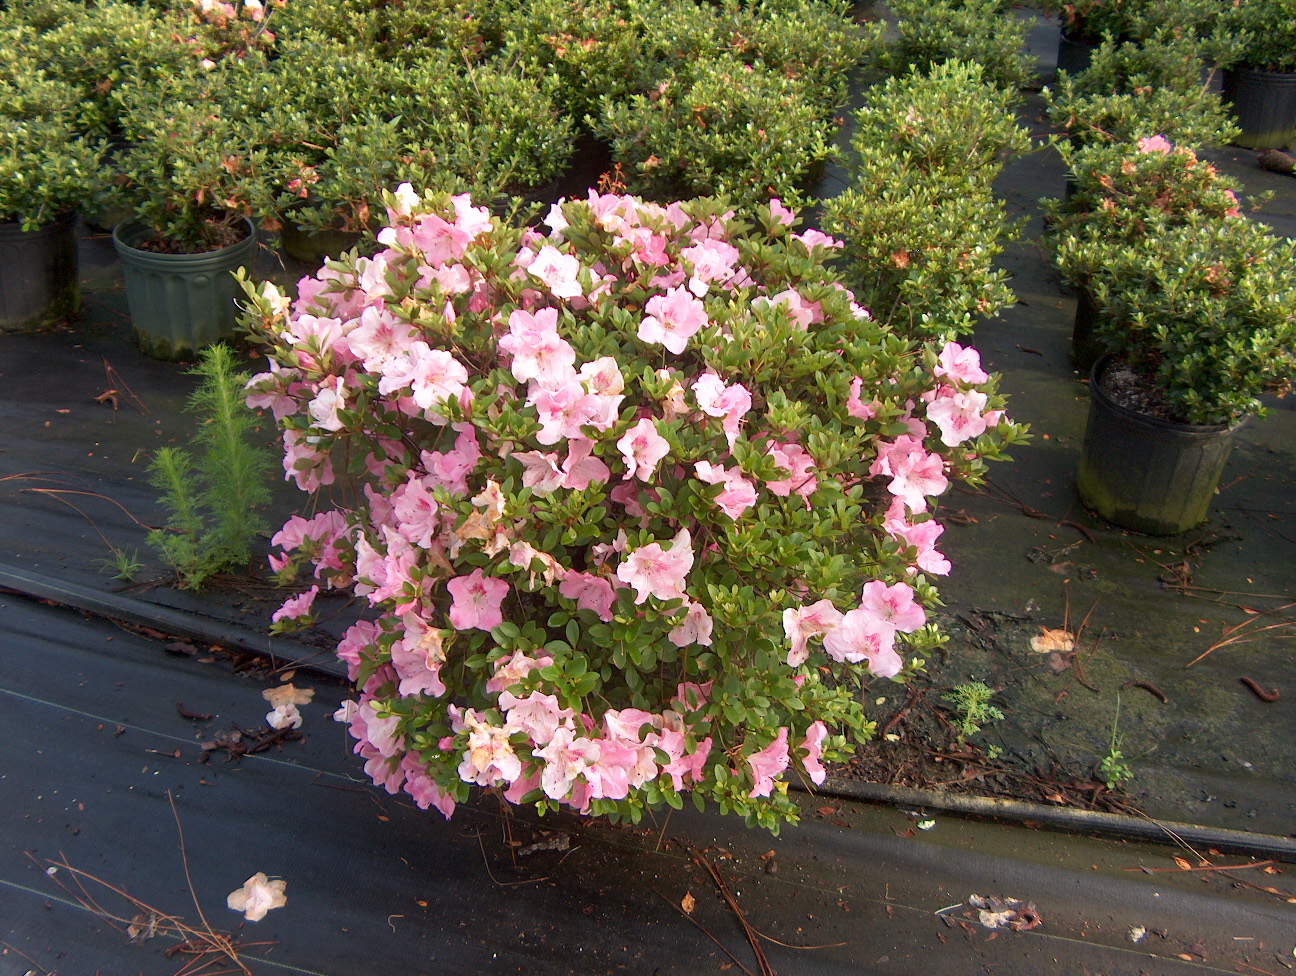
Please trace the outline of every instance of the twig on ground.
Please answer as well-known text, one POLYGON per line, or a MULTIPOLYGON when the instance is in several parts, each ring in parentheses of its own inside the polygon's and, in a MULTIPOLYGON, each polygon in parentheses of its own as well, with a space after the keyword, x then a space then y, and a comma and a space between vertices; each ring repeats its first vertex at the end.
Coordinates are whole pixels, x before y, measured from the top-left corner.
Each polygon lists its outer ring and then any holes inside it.
MULTIPOLYGON (((1222 639, 1211 645, 1208 649, 1188 663, 1185 668, 1191 667, 1215 651, 1226 646, 1258 640, 1268 631, 1296 626, 1290 619, 1262 626, 1252 626, 1262 618, 1296 606, 1296 603, 1288 603, 1267 611, 1248 611, 1255 615, 1237 625, 1224 627, 1222 639)), ((1273 635, 1289 639, 1296 637, 1295 633, 1273 635)))
POLYGON ((719 871, 700 850, 690 845, 689 850, 695 861, 707 870, 727 904, 739 922, 752 948, 761 976, 775 976, 775 972, 769 963, 759 939, 759 935, 747 920, 745 915, 719 871))

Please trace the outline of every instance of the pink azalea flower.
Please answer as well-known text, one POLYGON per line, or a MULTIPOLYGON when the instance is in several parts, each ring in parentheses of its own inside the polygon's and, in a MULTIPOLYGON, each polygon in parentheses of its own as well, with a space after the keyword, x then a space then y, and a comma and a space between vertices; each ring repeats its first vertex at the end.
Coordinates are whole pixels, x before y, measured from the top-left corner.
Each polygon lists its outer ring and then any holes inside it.
POLYGON ((776 222, 786 226, 792 226, 796 218, 795 212, 786 207, 779 198, 772 198, 769 203, 771 216, 776 222))
POLYGON ((875 414, 875 410, 871 404, 865 404, 861 401, 860 394, 863 382, 861 378, 857 377, 852 381, 846 406, 848 416, 864 421, 871 419, 875 414))
POLYGON ((562 467, 562 487, 573 490, 584 490, 592 482, 606 483, 611 480, 611 471, 603 461, 592 455, 593 441, 583 437, 574 437, 569 440, 568 456, 562 467))
POLYGON ((783 615, 783 623, 786 636, 792 645, 786 661, 790 667, 798 667, 808 659, 808 642, 810 638, 829 634, 839 626, 843 615, 829 600, 824 599, 806 607, 785 609, 783 615))
POLYGON ((573 728, 572 721, 574 713, 571 709, 561 709, 555 696, 534 691, 522 699, 508 691, 502 691, 499 696, 499 707, 505 711, 509 731, 522 731, 537 745, 543 746, 550 742, 560 727, 573 728))
POLYGON ((933 372, 935 376, 946 378, 956 383, 972 385, 988 382, 989 377, 981 367, 979 354, 975 348, 960 346, 957 342, 949 341, 944 346, 939 356, 938 363, 933 372))
POLYGON ((424 483, 416 477, 415 471, 410 473, 406 482, 394 490, 391 497, 394 514, 398 521, 397 531, 411 543, 425 549, 431 548, 433 540, 441 530, 440 506, 424 483))
POLYGON ((361 313, 359 325, 346 334, 345 342, 353 357, 362 361, 366 370, 371 372, 378 371, 383 363, 397 354, 414 336, 410 326, 396 317, 384 308, 369 306, 361 313))
POLYGON ((574 256, 562 253, 551 245, 546 244, 527 267, 527 271, 531 276, 540 280, 555 297, 569 299, 583 296, 584 292, 577 278, 581 265, 579 259, 574 256))
POLYGON ((773 442, 768 448, 766 453, 771 456, 777 465, 790 473, 785 478, 766 482, 766 487, 777 496, 787 497, 794 492, 802 497, 809 509, 809 497, 817 488, 817 478, 814 474, 814 460, 800 445, 793 443, 773 442))
POLYGON ((545 655, 533 659, 521 651, 515 651, 512 655, 499 658, 494 663, 494 676, 487 681, 486 689, 487 693, 498 693, 521 683, 532 671, 553 663, 552 657, 545 655))
POLYGON ((817 246, 829 249, 839 249, 844 246, 843 242, 833 238, 815 229, 812 228, 798 234, 791 235, 793 239, 801 242, 811 253, 817 246))
POLYGON ((595 426, 595 422, 601 419, 602 397, 586 393, 573 370, 569 379, 556 387, 536 387, 528 397, 527 403, 536 408, 541 427, 535 436, 539 443, 546 446, 556 444, 564 438, 583 438, 582 427, 595 426))
POLYGON ((611 607, 615 600, 615 592, 610 582, 604 577, 582 572, 569 571, 559 584, 559 592, 564 598, 576 600, 577 608, 591 611, 605 622, 612 621, 611 607))
POLYGON ((464 723, 469 729, 468 745, 457 771, 463 781, 489 787, 502 782, 511 782, 521 774, 521 763, 509 740, 510 730, 484 720, 471 708, 464 713, 464 723))
POLYGON ((736 467, 728 469, 721 465, 715 465, 705 461, 695 462, 694 469, 699 480, 712 485, 724 485, 723 490, 712 502, 734 521, 756 503, 757 495, 754 483, 744 476, 740 469, 736 467))
POLYGON ((825 652, 835 660, 848 663, 867 662, 870 671, 881 677, 892 677, 900 671, 903 663, 894 649, 894 628, 867 609, 857 608, 844 614, 839 625, 824 637, 825 652))
POLYGON ((676 646, 681 648, 695 644, 709 647, 712 643, 713 620, 704 607, 696 603, 690 603, 683 620, 668 633, 668 639, 676 646))
POLYGON ((727 242, 708 238, 682 250, 679 255, 693 269, 688 290, 699 296, 706 294, 711 283, 723 283, 734 275, 734 266, 741 255, 737 248, 727 242))
POLYGON ((770 796, 776 778, 787 768, 789 761, 789 754, 787 738, 788 732, 787 727, 781 727, 776 738, 765 748, 747 756, 747 761, 752 771, 754 785, 749 795, 753 798, 770 796))
POLYGON ((410 243, 420 251, 430 266, 436 267, 461 259, 472 239, 473 235, 449 222, 437 214, 420 214, 415 220, 410 230, 410 243))
POLYGON ((535 494, 542 497, 562 486, 564 474, 557 466, 557 453, 528 451, 514 453, 510 456, 523 464, 524 470, 522 477, 523 486, 531 488, 535 494))
POLYGON ((625 479, 637 478, 645 482, 652 481, 658 463, 670 452, 669 444, 657 431, 655 423, 649 418, 640 419, 616 444, 626 463, 627 467, 625 479))
POLYGON ((869 470, 871 475, 888 474, 892 479, 887 489, 903 501, 912 512, 926 511, 926 497, 941 495, 948 487, 948 480, 944 474, 943 461, 939 455, 927 452, 920 439, 909 435, 901 435, 895 442, 879 444, 878 454, 869 470))
POLYGON ((793 289, 788 289, 772 297, 759 296, 752 301, 753 307, 774 307, 781 306, 787 310, 796 326, 803 331, 813 324, 824 321, 820 304, 809 302, 793 289))
POLYGON ((398 692, 401 696, 423 694, 438 697, 445 694, 446 689, 440 678, 440 669, 445 660, 442 632, 438 629, 429 627, 417 614, 407 613, 400 616, 404 629, 403 636, 391 645, 391 662, 399 679, 398 692))
POLYGON ((273 729, 298 728, 302 726, 303 719, 296 704, 287 703, 276 706, 266 716, 267 725, 273 729))
POLYGON ((318 393, 307 405, 307 412, 314 427, 333 432, 340 430, 344 425, 338 414, 338 410, 346 408, 346 390, 342 377, 334 376, 321 383, 318 393))
POLYGON ((660 600, 687 599, 684 589, 684 581, 694 562, 691 535, 687 529, 680 529, 668 550, 663 550, 656 541, 633 551, 623 560, 617 571, 618 579, 636 590, 635 604, 643 604, 650 595, 660 600))
POLYGON ((465 193, 456 195, 451 197, 451 203, 456 213, 455 226, 472 239, 482 234, 490 231, 493 227, 493 222, 489 209, 485 207, 472 207, 470 194, 465 193))
POLYGON ((272 623, 283 619, 296 620, 309 617, 311 613, 313 603, 319 592, 319 586, 313 585, 310 590, 286 600, 281 607, 272 614, 272 623))
POLYGON ((911 633, 922 627, 927 622, 924 608, 913 600, 913 589, 903 581, 888 585, 878 579, 864 584, 861 599, 861 607, 867 610, 899 632, 911 633))
POLYGON ((479 567, 470 574, 453 578, 445 585, 453 599, 449 614, 450 623, 458 630, 477 629, 489 631, 500 624, 503 619, 501 605, 510 588, 503 580, 485 576, 479 567))
POLYGON ((1162 135, 1154 135, 1156 136, 1142 138, 1138 140, 1137 146, 1139 151, 1145 153, 1158 153, 1165 154, 1171 152, 1173 148, 1172 144, 1162 135))
POLYGON ((498 347, 512 356, 511 371, 515 378, 522 382, 534 380, 542 385, 555 386, 568 382, 574 369, 575 353, 571 345, 559 336, 556 326, 558 312, 557 308, 543 308, 534 313, 521 309, 514 310, 509 317, 510 332, 498 340, 498 347))
POLYGON ((731 449, 735 442, 744 416, 752 407, 751 393, 741 384, 725 385, 715 373, 707 372, 699 376, 692 387, 700 409, 709 416, 722 418, 722 426, 731 449))
POLYGON ((261 921, 269 911, 286 905, 286 880, 271 880, 262 872, 258 872, 248 879, 241 888, 229 894, 227 898, 227 908, 244 913, 245 919, 252 921, 261 921))
POLYGON ((541 775, 541 785, 546 795, 555 800, 561 800, 567 797, 577 782, 600 757, 600 745, 597 741, 586 738, 577 738, 571 728, 559 727, 550 741, 543 748, 532 751, 534 756, 545 761, 545 766, 541 775))
POLYGON ((445 350, 433 349, 420 339, 405 346, 401 354, 387 361, 383 367, 378 389, 383 396, 408 387, 414 403, 424 412, 427 419, 435 423, 446 423, 446 418, 436 409, 448 401, 458 401, 466 389, 468 374, 466 368, 445 350))
POLYGON ((827 729, 822 721, 816 721, 808 728, 806 737, 801 744, 801 749, 805 750, 807 754, 802 761, 808 776, 815 785, 822 785, 826 778, 826 773, 820 761, 822 753, 822 745, 828 734, 827 729))
POLYGON ((689 339, 709 324, 704 305, 683 288, 671 288, 663 295, 656 295, 649 299, 646 305, 647 314, 639 325, 638 338, 645 342, 664 345, 667 350, 677 355, 683 352, 689 339))
POLYGON ((439 785, 428 774, 424 764, 414 752, 408 752, 401 761, 401 768, 405 775, 404 789, 420 809, 426 810, 433 806, 448 820, 452 816, 456 806, 453 797, 443 791, 439 785))
POLYGON ((454 449, 446 452, 432 451, 421 451, 420 461, 427 474, 425 481, 431 486, 439 486, 456 495, 464 495, 468 493, 467 477, 475 470, 481 456, 476 430, 470 423, 454 424, 457 435, 454 449))
POLYGON ((978 391, 957 392, 950 396, 939 397, 927 405, 926 417, 937 426, 941 433, 941 442, 948 446, 954 446, 984 433, 987 428, 987 418, 983 413, 988 400, 987 395, 978 391))

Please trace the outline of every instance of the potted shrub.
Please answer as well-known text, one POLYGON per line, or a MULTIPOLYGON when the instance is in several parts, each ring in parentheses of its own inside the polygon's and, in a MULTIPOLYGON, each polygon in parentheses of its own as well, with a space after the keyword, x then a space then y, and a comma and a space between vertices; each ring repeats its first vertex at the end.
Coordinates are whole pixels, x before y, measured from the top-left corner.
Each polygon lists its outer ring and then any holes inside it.
POLYGON ((1234 141, 1239 145, 1254 149, 1287 148, 1296 136, 1296 0, 1236 0, 1221 13, 1230 30, 1246 40, 1235 53, 1225 72, 1224 93, 1237 117, 1242 133, 1234 141))
POLYGON ((617 102, 606 100, 594 132, 611 143, 613 159, 623 168, 626 189, 659 201, 698 195, 725 195, 739 208, 750 211, 776 197, 796 203, 806 199, 806 189, 830 153, 831 126, 803 82, 731 56, 707 58, 660 82, 654 92, 617 102))
POLYGON ((534 70, 552 73, 561 81, 560 103, 576 125, 585 125, 587 116, 596 116, 600 99, 606 96, 617 100, 632 92, 644 67, 643 30, 625 0, 585 0, 576 4, 564 0, 538 0, 532 3, 509 5, 501 13, 500 28, 505 57, 516 58, 534 70))
POLYGON ((870 89, 858 113, 846 166, 848 186, 844 192, 823 202, 823 228, 844 242, 840 257, 847 282, 874 317, 905 334, 947 338, 970 331, 978 320, 1014 303, 1005 270, 994 267, 994 260, 1015 232, 991 186, 1006 160, 1030 148, 1029 133, 1017 123, 1015 93, 989 82, 978 64, 953 61, 932 67, 928 75, 916 70, 870 89))
POLYGON ((129 145, 118 155, 115 197, 133 215, 113 229, 114 246, 122 261, 133 328, 142 350, 161 359, 192 359, 197 350, 232 335, 236 322, 234 269, 251 263, 256 243, 254 218, 274 221, 283 197, 276 193, 267 151, 256 127, 221 115, 217 101, 205 95, 207 83, 220 83, 218 70, 201 77, 177 77, 167 88, 131 88, 123 94, 123 130, 129 145))
POLYGON ((1104 144, 1075 148, 1065 143, 1059 146, 1073 181, 1065 200, 1043 201, 1047 230, 1043 242, 1055 248, 1059 270, 1080 291, 1072 340, 1072 360, 1085 375, 1104 350, 1093 328, 1099 314, 1089 290, 1090 279, 1105 270, 1097 263, 1111 244, 1135 248, 1151 233, 1197 220, 1198 216, 1221 218, 1239 213, 1236 183, 1186 146, 1174 146, 1159 135, 1131 144, 1104 144), (1104 245, 1096 250, 1088 245, 1096 241, 1104 245))
POLYGON ((1096 49, 1089 69, 1078 75, 1061 74, 1056 84, 1043 90, 1049 118, 1075 146, 1105 143, 1133 143, 1139 139, 1160 135, 1182 146, 1223 145, 1238 132, 1219 95, 1204 87, 1201 76, 1200 44, 1193 40, 1160 35, 1137 45, 1105 42, 1096 49))
POLYGON ((1057 65, 1059 71, 1076 74, 1086 69, 1095 50, 1105 39, 1119 43, 1131 37, 1136 29, 1136 0, 1046 0, 1045 9, 1059 18, 1060 35, 1057 65))
POLYGON ((1034 74, 1033 66, 1023 50, 1028 23, 1009 13, 1010 5, 998 0, 894 0, 888 6, 895 18, 894 37, 883 42, 880 65, 895 74, 903 74, 915 67, 924 71, 951 60, 979 63, 985 79, 1013 92, 1027 85, 1034 74))
POLYGON ((84 134, 76 89, 47 76, 32 58, 25 57, 9 37, 0 36, 0 252, 0 332, 37 328, 68 317, 80 307, 76 231, 76 212, 95 198, 104 186, 103 143, 84 134))
POLYGON ((1094 329, 1108 354, 1093 367, 1090 408, 1077 486, 1083 502, 1110 522, 1158 536, 1181 533, 1204 520, 1237 427, 1248 418, 1264 414, 1262 394, 1288 392, 1296 364, 1296 242, 1275 237, 1268 228, 1239 215, 1219 216, 1196 212, 1179 225, 1153 224, 1134 246, 1118 239, 1096 238, 1086 244, 1092 266, 1101 269, 1088 279, 1095 303, 1103 312, 1094 329))
MULTIPOLYGON (((306 491, 348 479, 358 502, 285 524, 272 562, 286 578, 306 568, 315 587, 354 588, 377 613, 349 630, 338 648, 359 693, 339 711, 373 780, 447 816, 478 785, 510 801, 637 822, 649 808, 711 803, 772 829, 797 815, 782 774, 823 782, 822 759, 844 756, 848 736, 868 737, 858 685, 866 674, 903 679, 941 639, 926 615, 937 599, 928 577, 950 568, 936 550, 929 500, 1021 438, 972 349, 921 345, 893 334, 864 314, 824 262, 835 245, 818 231, 797 232, 794 214, 775 200, 749 225, 709 199, 662 205, 597 192, 552 208, 544 232, 504 224, 463 196, 419 198, 407 185, 392 196, 383 250, 371 259, 348 256, 302 284, 295 304, 270 286, 248 287, 249 323, 275 368, 251 380, 249 402, 280 418, 289 472, 306 491)), ((285 604, 279 624, 309 619, 311 590, 285 604)))
POLYGON ((469 192, 505 208, 517 200, 553 203, 557 179, 570 163, 575 125, 560 113, 556 100, 558 81, 530 75, 516 65, 493 61, 464 65, 448 64, 444 54, 412 65, 369 61, 366 55, 337 46, 291 45, 277 61, 256 72, 263 80, 229 87, 230 96, 245 103, 228 107, 266 134, 277 183, 295 203, 283 217, 285 246, 295 258, 314 261, 372 236, 382 211, 381 194, 404 181, 423 189, 469 192), (240 93, 252 89, 256 109, 240 93))

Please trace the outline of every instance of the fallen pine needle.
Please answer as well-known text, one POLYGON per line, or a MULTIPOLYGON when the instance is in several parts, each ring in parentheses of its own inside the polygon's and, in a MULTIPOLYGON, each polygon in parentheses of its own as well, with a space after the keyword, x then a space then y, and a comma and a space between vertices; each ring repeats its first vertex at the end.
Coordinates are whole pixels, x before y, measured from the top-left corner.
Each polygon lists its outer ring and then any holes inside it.
POLYGON ((1262 867, 1273 864, 1272 859, 1259 862, 1235 865, 1208 865, 1197 867, 1152 868, 1148 867, 1138 867, 1122 869, 1128 872, 1161 873, 1192 873, 1210 871, 1222 871, 1262 867))

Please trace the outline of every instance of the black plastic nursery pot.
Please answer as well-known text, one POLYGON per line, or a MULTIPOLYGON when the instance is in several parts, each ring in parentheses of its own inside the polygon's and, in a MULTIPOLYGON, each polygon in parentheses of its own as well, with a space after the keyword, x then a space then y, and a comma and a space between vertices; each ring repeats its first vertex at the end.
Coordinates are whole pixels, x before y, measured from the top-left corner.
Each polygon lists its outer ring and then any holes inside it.
POLYGON ((136 221, 120 223, 113 233, 114 247, 122 263, 134 336, 141 350, 151 357, 166 360, 193 360, 198 350, 234 335, 237 318, 235 269, 252 264, 256 243, 255 228, 246 220, 247 236, 237 243, 215 251, 193 254, 165 254, 142 250, 135 246, 152 234, 148 228, 136 221))
POLYGON ((1099 43, 1071 35, 1064 29, 1060 29, 1057 69, 1074 76, 1089 68, 1093 53, 1100 47, 1099 43))
POLYGON ((0 222, 0 331, 25 331, 39 329, 74 314, 80 307, 79 274, 75 214, 66 214, 34 231, 23 231, 19 223, 0 222))
POLYGON ((1242 424, 1205 426, 1176 423, 1137 413, 1115 402, 1103 389, 1101 380, 1111 358, 1103 355, 1091 368, 1090 407, 1080 461, 1077 487, 1081 501, 1090 509, 1114 525, 1153 535, 1179 535, 1204 521, 1232 446, 1233 434, 1242 424))
POLYGON ((1234 140, 1236 145, 1253 149, 1285 148, 1291 145, 1296 134, 1296 73, 1267 71, 1244 68, 1224 72, 1223 89, 1224 97, 1230 104, 1242 133, 1234 140))
POLYGON ((1078 296, 1071 343, 1071 360, 1076 370, 1083 374, 1089 374, 1097 360, 1103 355, 1104 347, 1094 334, 1095 327, 1100 317, 1100 311, 1087 287, 1080 287, 1078 296))

